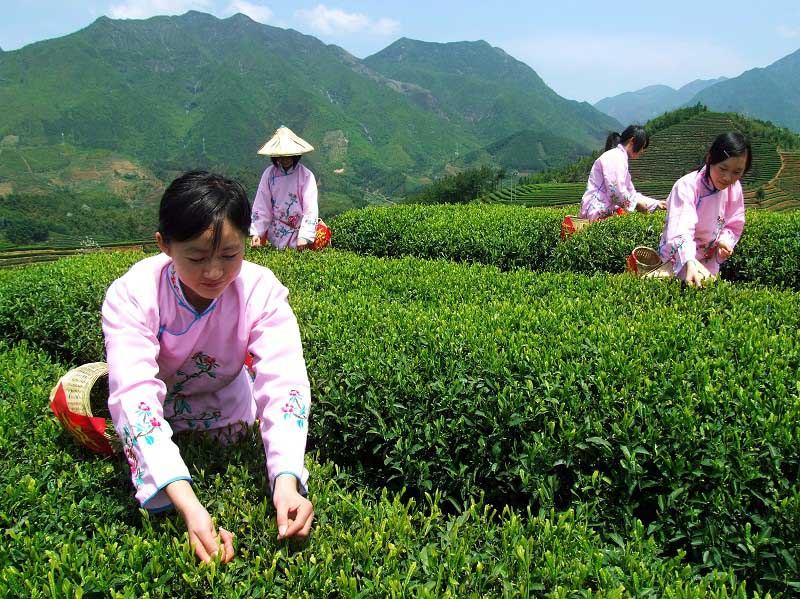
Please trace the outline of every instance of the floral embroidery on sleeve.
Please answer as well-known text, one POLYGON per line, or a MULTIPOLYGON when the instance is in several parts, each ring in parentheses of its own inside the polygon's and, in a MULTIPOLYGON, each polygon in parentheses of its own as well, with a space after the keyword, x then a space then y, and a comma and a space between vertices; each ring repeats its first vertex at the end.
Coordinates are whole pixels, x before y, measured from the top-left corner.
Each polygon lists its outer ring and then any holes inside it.
POLYGON ((685 239, 679 238, 674 241, 666 245, 669 249, 668 255, 666 261, 670 262, 675 263, 679 254, 681 249, 685 243, 685 239))
POLYGON ((284 420, 290 421, 291 419, 295 420, 298 427, 303 428, 308 418, 307 405, 301 393, 296 390, 291 390, 289 394, 289 398, 282 408, 284 415, 284 420))
POLYGON ((123 441, 124 451, 130 467, 134 484, 138 486, 143 484, 142 473, 136 454, 132 448, 139 446, 139 439, 143 439, 147 444, 152 445, 155 441, 155 435, 162 431, 162 422, 156 417, 152 416, 152 409, 146 402, 140 402, 136 412, 136 419, 131 423, 133 430, 127 425, 123 425, 123 441))

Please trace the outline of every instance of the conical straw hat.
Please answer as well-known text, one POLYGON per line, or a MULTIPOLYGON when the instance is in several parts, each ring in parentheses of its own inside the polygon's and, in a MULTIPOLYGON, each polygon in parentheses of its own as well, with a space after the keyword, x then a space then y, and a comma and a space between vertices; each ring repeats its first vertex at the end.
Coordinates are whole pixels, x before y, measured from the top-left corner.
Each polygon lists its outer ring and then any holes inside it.
POLYGON ((272 137, 259 149, 257 153, 263 155, 267 155, 271 157, 292 156, 302 155, 313 151, 314 147, 297 135, 287 127, 282 126, 277 129, 272 137))

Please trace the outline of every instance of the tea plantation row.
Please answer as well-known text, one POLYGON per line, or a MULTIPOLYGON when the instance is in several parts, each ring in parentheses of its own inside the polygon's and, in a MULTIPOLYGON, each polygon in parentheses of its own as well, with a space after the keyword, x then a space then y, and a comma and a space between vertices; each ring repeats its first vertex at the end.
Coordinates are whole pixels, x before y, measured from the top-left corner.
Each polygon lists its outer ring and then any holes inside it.
MULTIPOLYGON (((321 460, 333 459, 373 486, 387 486, 417 498, 436 490, 457 509, 480 497, 497 506, 508 504, 540 514, 569 508, 590 521, 605 538, 633 534, 641 520, 659 548, 671 555, 682 552, 698 571, 730 570, 760 589, 788 590, 800 580, 800 391, 797 372, 800 367, 800 295, 720 284, 702 291, 681 290, 681 285, 626 277, 503 272, 491 267, 409 259, 385 261, 332 251, 321 254, 256 253, 250 258, 269 265, 289 288, 303 336, 314 396, 311 443, 321 460)), ((83 362, 103 357, 98 312, 106 286, 136 259, 132 256, 97 255, 29 269, 0 278, 0 330, 6 338, 33 343, 66 361, 83 362)))
MULTIPOLYGON (((657 248, 664 225, 664 212, 649 215, 631 214, 596 223, 562 242, 559 237, 561 221, 567 213, 577 214, 576 209, 525 208, 494 205, 471 204, 464 206, 395 206, 388 208, 376 207, 344 213, 332 220, 334 245, 338 248, 369 255, 389 257, 410 256, 489 264, 505 269, 524 268, 536 271, 568 271, 589 274, 600 272, 621 273, 624 269, 625 259, 636 245, 646 245, 657 248)), ((748 212, 744 234, 731 259, 723 264, 722 275, 729 280, 748 281, 800 290, 800 211, 776 213, 753 210, 748 212)))
POLYGON ((714 571, 701 578, 678 557, 664 558, 639 526, 626 541, 605 544, 574 511, 522 517, 508 509, 497 511, 482 503, 471 503, 458 516, 442 514, 435 495, 418 503, 387 493, 358 489, 334 464, 308 461, 312 479, 311 496, 317 512, 312 536, 304 546, 278 542, 257 433, 221 452, 210 444, 178 438, 198 494, 223 525, 235 532, 238 557, 227 566, 200 567, 183 536, 184 528, 177 514, 153 517, 135 509, 129 487, 128 469, 123 459, 103 459, 79 449, 49 414, 46 400, 51 384, 65 368, 21 344, 13 349, 0 343, 0 391, 4 404, 0 417, 0 523, 4 532, 0 552, 0 597, 243 597, 473 597, 578 596, 572 589, 592 589, 592 597, 648 596, 657 593, 676 598, 746 597, 745 586, 729 574, 714 571))

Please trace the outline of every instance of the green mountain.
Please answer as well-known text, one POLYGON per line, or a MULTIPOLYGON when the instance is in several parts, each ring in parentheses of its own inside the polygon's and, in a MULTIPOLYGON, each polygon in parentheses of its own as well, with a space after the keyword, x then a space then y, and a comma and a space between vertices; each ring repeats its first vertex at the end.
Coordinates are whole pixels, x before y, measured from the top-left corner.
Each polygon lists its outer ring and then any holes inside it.
POLYGON ((479 150, 468 153, 463 159, 463 164, 471 167, 501 165, 506 169, 527 173, 546 170, 578 159, 592 150, 583 144, 543 130, 523 130, 510 135, 479 150))
POLYGON ((750 70, 737 77, 716 84, 696 94, 688 103, 693 104, 699 102, 714 110, 729 112, 735 112, 769 121, 800 133, 800 49, 793 53, 764 68, 758 68, 750 70))
MULTIPOLYGON (((362 197, 366 189, 399 194, 428 178, 440 174, 448 163, 522 130, 537 130, 548 136, 546 164, 563 163, 577 148, 590 151, 616 123, 588 105, 561 99, 528 67, 483 42, 456 44, 426 44, 403 39, 364 62, 340 49, 298 32, 259 24, 240 14, 223 20, 195 11, 180 16, 118 21, 103 17, 79 32, 0 54, 0 139, 24 160, 28 151, 59 154, 58 146, 104 151, 165 183, 176 173, 192 166, 219 169, 243 180, 252 189, 267 161, 254 153, 278 125, 286 124, 318 148, 306 158, 328 196, 346 203, 362 197), (417 63, 425 78, 401 77, 388 67, 401 48, 410 48, 405 67, 417 63), (564 148, 551 148, 553 136, 564 138, 564 148)), ((26 168, 27 175, 40 176, 34 188, 23 184, 26 178, 0 174, 0 191, 22 193, 74 184, 68 173, 80 163, 53 170, 26 168)))
POLYGON ((444 43, 425 42, 402 38, 381 51, 363 60, 365 65, 390 79, 414 84, 416 90, 427 90, 427 94, 416 93, 413 97, 422 108, 442 116, 491 143, 523 131, 542 131, 550 138, 561 137, 567 148, 579 144, 586 150, 595 149, 610 131, 619 127, 618 122, 594 109, 591 105, 562 98, 546 85, 533 69, 484 41, 444 43))
POLYGON ((677 89, 664 85, 652 85, 633 92, 627 92, 611 97, 605 98, 594 104, 595 108, 616 119, 625 126, 631 123, 644 123, 659 115, 684 105, 699 92, 713 85, 726 80, 723 76, 717 79, 705 80, 695 80, 677 89))
POLYGON ((78 33, 3 54, 0 60, 0 103, 6 108, 0 115, 0 137, 17 136, 20 146, 66 142, 80 148, 101 148, 133 157, 165 178, 189 166, 211 166, 241 175, 254 184, 266 160, 254 153, 278 125, 286 124, 311 141, 318 149, 308 160, 330 187, 334 169, 344 168, 342 180, 378 185, 382 176, 428 167, 448 152, 452 139, 468 147, 478 147, 483 141, 446 125, 440 117, 415 107, 406 97, 361 75, 342 59, 342 51, 298 32, 258 24, 241 14, 222 21, 206 14, 191 12, 179 17, 157 17, 143 21, 114 21, 104 17, 78 33))

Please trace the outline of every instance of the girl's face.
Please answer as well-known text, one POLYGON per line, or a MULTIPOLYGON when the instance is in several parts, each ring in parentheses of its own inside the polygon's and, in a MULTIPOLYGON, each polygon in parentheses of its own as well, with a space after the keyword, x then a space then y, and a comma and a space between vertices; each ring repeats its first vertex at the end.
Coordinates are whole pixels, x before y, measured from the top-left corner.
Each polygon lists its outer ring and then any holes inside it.
POLYGON ((625 146, 626 151, 630 159, 636 159, 640 157, 644 152, 646 148, 642 148, 638 151, 634 151, 634 139, 629 139, 625 146))
POLYGON ((237 277, 241 269, 244 253, 244 238, 241 232, 226 219, 220 231, 221 239, 216 251, 212 251, 213 243, 213 229, 210 228, 196 238, 182 242, 174 241, 166 244, 158 232, 156 237, 160 250, 172 258, 186 298, 199 312, 206 309, 211 302, 222 294, 230 283, 237 277))
POLYGON ((709 175, 712 182, 716 189, 723 190, 742 178, 744 174, 747 162, 747 155, 745 155, 731 157, 721 162, 709 166, 709 175))
POLYGON ((289 170, 293 165, 294 160, 292 156, 282 156, 277 158, 278 162, 284 170, 289 170))

